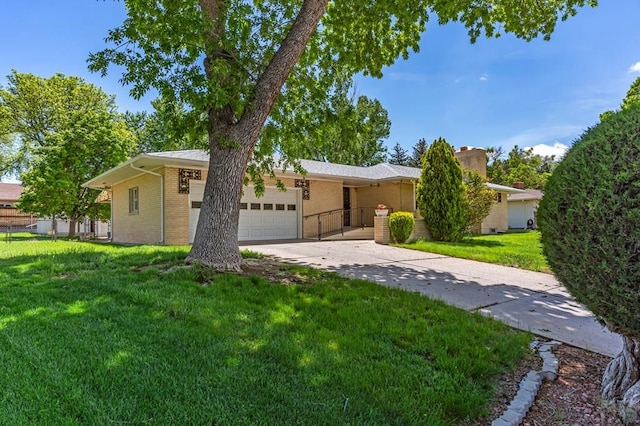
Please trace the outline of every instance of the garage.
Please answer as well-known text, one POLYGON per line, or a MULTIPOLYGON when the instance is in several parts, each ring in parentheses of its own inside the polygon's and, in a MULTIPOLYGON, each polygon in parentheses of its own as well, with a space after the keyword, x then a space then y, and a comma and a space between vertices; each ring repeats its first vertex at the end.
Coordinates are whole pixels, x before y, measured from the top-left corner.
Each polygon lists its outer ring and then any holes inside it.
MULTIPOLYGON (((264 196, 259 198, 255 196, 253 187, 246 187, 240 205, 238 241, 264 240, 295 239, 299 238, 300 221, 301 215, 300 203, 301 196, 300 189, 289 188, 286 192, 281 191, 276 188, 267 188, 264 196)), ((204 182, 191 181, 190 189, 189 242, 193 242, 200 212, 200 207, 204 191, 204 182)))

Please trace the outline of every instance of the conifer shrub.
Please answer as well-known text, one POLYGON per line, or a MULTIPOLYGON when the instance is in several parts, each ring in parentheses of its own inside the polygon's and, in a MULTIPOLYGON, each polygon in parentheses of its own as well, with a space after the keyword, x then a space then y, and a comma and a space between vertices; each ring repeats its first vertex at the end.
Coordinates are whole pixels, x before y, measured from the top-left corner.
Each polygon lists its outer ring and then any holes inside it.
POLYGON ((605 321, 612 330, 636 339, 640 338, 640 231, 640 105, 610 114, 600 123, 586 131, 574 144, 548 181, 538 211, 538 221, 542 236, 543 251, 554 273, 576 299, 605 321))
POLYGON ((461 241, 466 234, 467 225, 466 216, 465 193, 462 176, 462 169, 459 162, 456 158, 454 149, 442 137, 433 142, 423 156, 421 177, 418 184, 416 196, 419 210, 425 221, 426 227, 432 239, 438 241, 461 241))
POLYGON ((391 214, 389 218, 389 226, 391 235, 394 241, 399 244, 406 242, 414 228, 415 222, 413 214, 409 212, 399 211, 391 214))

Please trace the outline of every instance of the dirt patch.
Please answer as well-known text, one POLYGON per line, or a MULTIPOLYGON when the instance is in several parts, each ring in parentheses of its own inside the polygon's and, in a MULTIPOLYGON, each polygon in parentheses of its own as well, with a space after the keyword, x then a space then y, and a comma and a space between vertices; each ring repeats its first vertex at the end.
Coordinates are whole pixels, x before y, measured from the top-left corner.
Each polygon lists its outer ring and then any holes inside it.
POLYGON ((583 425, 603 425, 614 426, 623 425, 622 421, 611 410, 601 404, 600 392, 603 373, 611 358, 595 353, 566 345, 561 345, 554 348, 553 352, 559 361, 558 379, 552 382, 544 381, 535 401, 523 423, 526 426, 583 425))

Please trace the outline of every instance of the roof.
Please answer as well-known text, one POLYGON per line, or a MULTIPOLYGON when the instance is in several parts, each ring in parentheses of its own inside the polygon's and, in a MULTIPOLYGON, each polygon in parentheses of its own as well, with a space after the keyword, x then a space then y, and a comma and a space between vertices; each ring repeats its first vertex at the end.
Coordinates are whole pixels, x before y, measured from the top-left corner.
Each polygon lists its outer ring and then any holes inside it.
MULTIPOLYGON (((143 173, 165 166, 206 169, 209 161, 209 154, 201 150, 183 150, 141 154, 107 171, 85 183, 84 186, 99 189, 109 188, 118 183, 143 173)), ((420 169, 387 164, 380 164, 369 167, 365 167, 337 164, 311 160, 300 160, 300 164, 307 172, 306 177, 318 179, 340 179, 349 185, 368 184, 373 181, 377 182, 393 180, 412 179, 418 180, 420 176, 420 169)), ((299 176, 292 169, 274 170, 277 177, 299 176)))
POLYGON ((17 183, 0 183, 0 200, 16 201, 20 198, 23 188, 21 184, 17 183))
MULTIPOLYGON (((99 189, 109 188, 118 183, 131 178, 147 171, 152 171, 160 167, 165 166, 206 169, 209 162, 209 154, 201 150, 182 150, 140 154, 136 157, 109 170, 85 183, 84 186, 99 189)), ((307 172, 306 177, 315 179, 342 180, 345 185, 366 185, 376 182, 407 180, 419 180, 422 169, 384 163, 366 167, 346 165, 310 160, 300 160, 300 164, 307 172)), ((519 193, 521 190, 510 187, 488 183, 489 188, 506 193, 519 193)), ((277 177, 295 177, 300 176, 291 169, 274 170, 277 177)))
POLYGON ((528 189, 520 193, 514 194, 510 194, 508 197, 508 201, 521 201, 540 200, 543 196, 543 192, 539 190, 533 189, 528 189))
POLYGON ((514 194, 519 194, 523 192, 523 190, 515 188, 508 186, 500 185, 492 183, 487 183, 487 186, 495 191, 509 194, 508 197, 510 197, 514 194))

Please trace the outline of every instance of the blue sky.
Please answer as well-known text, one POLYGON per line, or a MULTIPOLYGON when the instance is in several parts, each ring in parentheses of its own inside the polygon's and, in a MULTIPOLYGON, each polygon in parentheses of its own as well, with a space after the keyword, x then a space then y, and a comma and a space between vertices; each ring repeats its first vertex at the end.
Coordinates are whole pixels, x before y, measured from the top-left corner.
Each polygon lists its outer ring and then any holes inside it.
MULTIPOLYGON (((482 39, 472 46, 463 27, 457 23, 440 27, 434 18, 429 24, 418 53, 385 69, 383 79, 357 78, 357 94, 379 99, 388 111, 392 124, 388 148, 398 142, 409 151, 418 139, 424 137, 429 142, 438 137, 443 137, 457 148, 464 146, 484 147, 501 146, 507 150, 514 146, 533 147, 540 153, 558 153, 578 137, 584 129, 596 123, 600 112, 618 107, 632 81, 640 75, 640 2, 636 0, 602 0, 596 9, 585 8, 567 22, 560 22, 550 42, 539 40, 527 43, 510 36, 490 40, 482 39)), ((47 77, 57 72, 79 76, 115 95, 120 109, 134 111, 148 109, 151 96, 138 102, 128 96, 128 89, 119 85, 119 74, 114 70, 105 79, 86 70, 87 54, 103 49, 107 31, 121 23, 125 16, 123 3, 110 0, 34 0, 29 2, 4 1, 0 7, 0 84, 6 84, 5 76, 13 69, 47 77)))

